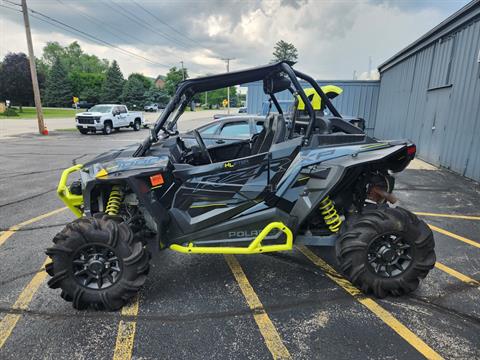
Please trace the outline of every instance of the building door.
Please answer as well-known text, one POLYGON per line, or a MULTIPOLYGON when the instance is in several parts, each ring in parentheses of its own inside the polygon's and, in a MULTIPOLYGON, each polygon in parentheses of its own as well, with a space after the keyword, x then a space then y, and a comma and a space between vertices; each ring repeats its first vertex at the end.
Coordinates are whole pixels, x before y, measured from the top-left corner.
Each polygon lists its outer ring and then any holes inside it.
POLYGON ((421 140, 419 147, 419 154, 427 161, 436 165, 441 165, 442 147, 444 146, 445 134, 448 121, 454 121, 454 119, 449 119, 448 117, 450 106, 450 101, 451 87, 445 87, 429 90, 427 94, 427 101, 425 111, 424 123, 421 140))

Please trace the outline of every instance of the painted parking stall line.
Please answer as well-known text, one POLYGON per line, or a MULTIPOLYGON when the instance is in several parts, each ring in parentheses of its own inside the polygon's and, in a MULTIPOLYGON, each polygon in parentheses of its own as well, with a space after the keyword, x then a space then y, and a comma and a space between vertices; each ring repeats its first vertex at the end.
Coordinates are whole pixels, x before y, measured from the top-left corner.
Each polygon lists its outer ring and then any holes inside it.
POLYGON ((415 212, 413 213, 419 216, 434 217, 452 218, 455 219, 474 220, 480 220, 480 216, 466 215, 447 214, 439 213, 419 212, 415 212))
POLYGON ((291 359, 291 355, 286 347, 283 343, 281 338, 277 330, 265 310, 261 302, 250 283, 237 259, 234 255, 224 255, 225 259, 231 270, 243 294, 248 305, 253 312, 254 319, 264 339, 266 345, 274 359, 291 359))
POLYGON ((455 239, 475 247, 480 248, 480 243, 475 241, 448 231, 446 230, 430 224, 427 225, 433 230, 437 232, 455 239))
POLYGON ((480 287, 480 282, 449 267, 437 261, 435 265, 436 268, 456 278, 461 281, 473 286, 478 287, 480 287))
MULTIPOLYGON (((49 258, 47 257, 39 270, 27 285, 21 292, 17 299, 11 308, 15 310, 27 310, 35 294, 41 285, 45 280, 47 276, 45 269, 45 265, 49 262, 49 258)), ((63 207, 27 220, 11 227, 0 234, 0 246, 4 244, 11 236, 21 228, 41 220, 57 214, 67 209, 66 207, 63 207)), ((6 314, 0 321, 0 349, 1 349, 11 334, 22 315, 20 314, 6 314)))
POLYGON ((12 226, 6 230, 1 233, 0 234, 0 246, 17 231, 23 227, 39 221, 49 217, 57 214, 67 209, 67 207, 63 207, 44 214, 38 216, 20 223, 12 226))
MULTIPOLYGON (((40 270, 32 279, 29 283, 22 291, 13 305, 11 309, 18 310, 27 310, 35 294, 41 285, 44 281, 47 275, 46 271, 44 269, 49 260, 48 256, 44 262, 40 270)), ((20 314, 6 314, 0 322, 0 349, 1 349, 11 334, 17 323, 20 319, 22 315, 20 314)))
POLYGON ((337 273, 336 270, 306 247, 304 246, 298 246, 297 248, 313 263, 324 271, 327 276, 352 296, 356 300, 363 305, 399 335, 427 359, 443 359, 438 353, 431 348, 422 340, 409 329, 394 317, 393 315, 372 299, 364 294, 347 280, 337 273))
MULTIPOLYGON (((123 319, 119 321, 118 330, 114 352, 113 359, 116 360, 130 360, 132 357, 136 328, 136 320, 123 320, 123 319)), ((122 316, 137 317, 139 310, 139 297, 138 295, 133 299, 132 303, 122 308, 121 313, 122 316)))

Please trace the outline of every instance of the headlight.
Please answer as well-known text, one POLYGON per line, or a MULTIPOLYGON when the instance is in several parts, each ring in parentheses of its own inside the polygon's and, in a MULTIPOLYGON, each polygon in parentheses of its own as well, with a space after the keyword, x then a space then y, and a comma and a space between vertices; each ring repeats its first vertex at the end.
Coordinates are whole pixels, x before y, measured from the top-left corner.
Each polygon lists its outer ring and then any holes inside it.
POLYGON ((94 118, 96 123, 99 123, 101 118, 102 117, 96 117, 94 118))

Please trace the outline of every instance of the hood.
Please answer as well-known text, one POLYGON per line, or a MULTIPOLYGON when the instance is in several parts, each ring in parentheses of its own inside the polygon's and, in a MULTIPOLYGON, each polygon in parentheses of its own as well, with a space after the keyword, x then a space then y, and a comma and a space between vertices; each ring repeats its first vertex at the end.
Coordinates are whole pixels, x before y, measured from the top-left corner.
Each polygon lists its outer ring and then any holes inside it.
POLYGON ((100 154, 84 164, 85 167, 87 167, 97 163, 103 163, 108 162, 114 160, 118 158, 125 158, 132 157, 133 154, 140 145, 139 142, 122 148, 110 150, 106 152, 100 154))
POLYGON ((87 112, 89 111, 85 112, 77 113, 76 116, 101 116, 105 114, 106 113, 94 112, 87 112))

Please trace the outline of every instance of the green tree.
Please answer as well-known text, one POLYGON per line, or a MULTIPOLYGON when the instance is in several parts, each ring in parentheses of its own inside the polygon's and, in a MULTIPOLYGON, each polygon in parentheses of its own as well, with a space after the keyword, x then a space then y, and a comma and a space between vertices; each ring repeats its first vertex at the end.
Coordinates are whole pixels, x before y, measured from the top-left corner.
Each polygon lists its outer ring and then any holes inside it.
POLYGON ((100 97, 102 102, 113 103, 120 103, 122 95, 124 89, 125 81, 122 73, 117 62, 114 60, 108 70, 105 77, 101 90, 101 95, 100 97))
POLYGON ((298 60, 298 52, 295 46, 291 43, 286 42, 282 40, 280 40, 275 44, 273 54, 273 58, 272 62, 286 61, 290 61, 295 62, 298 60))
POLYGON ((143 81, 135 74, 130 75, 124 86, 122 97, 124 103, 131 109, 137 108, 138 109, 142 108, 145 104, 146 100, 145 94, 147 90, 143 81))
POLYGON ((44 101, 47 106, 66 107, 70 105, 72 101, 72 92, 70 82, 68 78, 68 74, 65 67, 59 58, 57 58, 52 65, 51 69, 49 73, 46 81, 45 92, 45 97, 44 101))
POLYGON ((164 88, 168 95, 173 96, 179 83, 184 79, 188 79, 188 73, 187 69, 183 69, 183 73, 181 68, 180 70, 176 67, 172 67, 167 74, 165 78, 165 84, 164 88))
POLYGON ((145 97, 145 101, 148 103, 155 103, 164 105, 167 104, 170 98, 168 94, 162 89, 160 89, 153 85, 148 89, 146 91, 144 95, 145 97))
POLYGON ((78 97, 82 100, 85 100, 89 102, 97 103, 101 101, 100 98, 101 93, 103 84, 105 80, 105 74, 101 73, 74 72, 73 72, 69 74, 69 79, 72 86, 72 91, 73 95, 78 97))
POLYGON ((131 78, 135 78, 141 81, 146 89, 149 89, 152 85, 153 87, 153 81, 152 79, 147 77, 142 74, 138 73, 131 73, 128 78, 131 79, 131 78))
MULTIPOLYGON (((216 105, 223 106, 223 100, 227 99, 227 88, 221 88, 223 89, 218 89, 211 91, 208 92, 207 99, 208 104, 206 105, 216 105)), ((237 90, 235 86, 231 86, 230 89, 230 104, 231 106, 235 106, 237 101, 236 102, 236 98, 237 90)), ((198 98, 199 101, 203 102, 205 98, 205 93, 202 93, 198 98)))
POLYGON ((24 53, 8 53, 1 64, 0 69, 0 100, 10 100, 13 105, 21 106, 24 105, 31 105, 33 102, 33 91, 29 66, 29 61, 27 57, 24 53))

